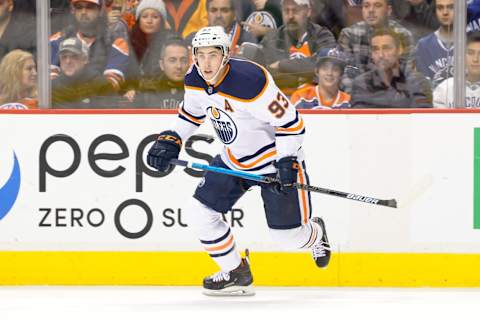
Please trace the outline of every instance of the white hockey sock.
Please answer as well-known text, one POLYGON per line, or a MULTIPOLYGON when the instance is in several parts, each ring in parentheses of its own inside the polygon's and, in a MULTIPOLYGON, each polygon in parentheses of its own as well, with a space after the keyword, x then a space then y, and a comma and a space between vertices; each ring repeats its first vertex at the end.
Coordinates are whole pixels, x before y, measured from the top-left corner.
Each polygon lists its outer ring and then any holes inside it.
POLYGON ((189 226, 193 227, 203 247, 219 266, 222 271, 229 271, 235 269, 241 262, 241 257, 236 249, 234 236, 229 226, 223 219, 221 213, 217 212, 194 199, 193 202, 186 211, 186 220, 189 226))
POLYGON ((270 233, 273 239, 283 247, 287 249, 310 248, 320 240, 323 234, 321 228, 315 223, 310 221, 306 224, 296 228, 283 230, 275 229, 270 229, 270 233))

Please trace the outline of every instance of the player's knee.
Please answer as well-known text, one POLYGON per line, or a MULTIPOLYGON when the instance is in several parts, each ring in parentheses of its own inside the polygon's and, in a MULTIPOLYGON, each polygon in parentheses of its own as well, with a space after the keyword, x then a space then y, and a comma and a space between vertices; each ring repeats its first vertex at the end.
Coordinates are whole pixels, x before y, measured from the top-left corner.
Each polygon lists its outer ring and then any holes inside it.
POLYGON ((270 234, 273 240, 282 247, 286 249, 296 249, 301 247, 305 242, 305 226, 295 228, 291 229, 270 229, 270 234))
POLYGON ((214 225, 218 223, 222 219, 221 214, 206 206, 194 198, 192 200, 185 210, 184 215, 184 221, 191 227, 198 229, 203 229, 206 227, 214 225))

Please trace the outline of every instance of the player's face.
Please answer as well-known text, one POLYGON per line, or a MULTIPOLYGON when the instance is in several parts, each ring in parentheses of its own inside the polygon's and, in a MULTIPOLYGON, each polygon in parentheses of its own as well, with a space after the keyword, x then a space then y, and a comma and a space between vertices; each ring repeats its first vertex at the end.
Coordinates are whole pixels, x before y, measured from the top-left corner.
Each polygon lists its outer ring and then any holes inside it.
POLYGON ((466 55, 466 63, 467 71, 469 76, 480 77, 480 42, 472 42, 467 46, 466 55))
POLYGON ((73 76, 83 69, 87 62, 87 58, 79 54, 78 54, 71 52, 66 51, 59 54, 60 66, 61 69, 64 74, 69 77, 73 76))
POLYGON ((391 12, 391 6, 388 5, 387 0, 364 0, 362 6, 362 15, 364 20, 368 25, 373 26, 377 26, 383 24, 387 19, 391 12))
POLYGON ((330 61, 328 61, 321 64, 319 68, 317 73, 319 82, 319 86, 327 88, 333 88, 338 89, 342 73, 341 67, 337 64, 330 61))
POLYGON ((384 71, 392 69, 399 65, 399 62, 401 54, 401 49, 397 47, 395 41, 392 36, 388 35, 384 35, 380 36, 377 36, 372 39, 371 43, 372 59, 377 68, 384 71))
POLYGON ((454 21, 454 0, 437 0, 436 3, 435 10, 436 8, 436 15, 440 25, 445 26, 452 26, 454 21))
POLYGON ((297 32, 305 29, 307 24, 308 17, 310 16, 311 11, 308 6, 304 5, 300 5, 296 4, 293 0, 285 0, 282 5, 282 14, 283 20, 287 30, 291 32, 297 32))
POLYGON ((25 61, 25 62, 22 68, 22 80, 21 78, 22 87, 26 89, 30 89, 35 87, 37 83, 37 74, 35 61, 31 58, 30 58, 25 61))
POLYGON ((188 53, 187 48, 181 46, 175 45, 169 45, 165 50, 164 57, 160 61, 160 66, 161 70, 165 73, 166 77, 171 80, 177 82, 183 81, 186 72, 188 68, 188 53))
POLYGON ((80 26, 87 27, 91 25, 96 22, 100 15, 100 7, 93 3, 84 1, 73 3, 72 8, 72 12, 80 26))
POLYGON ((209 26, 222 26, 227 33, 232 26, 235 19, 235 14, 233 9, 230 3, 230 0, 213 0, 209 3, 208 10, 208 16, 209 26))
POLYGON ((206 79, 211 82, 215 82, 216 79, 220 77, 223 57, 221 49, 216 47, 202 47, 197 49, 195 58, 200 69, 205 78, 206 79))
POLYGON ((146 34, 151 34, 155 33, 159 31, 161 26, 161 15, 157 10, 153 9, 146 9, 142 11, 142 12, 139 19, 139 26, 142 31, 146 34))

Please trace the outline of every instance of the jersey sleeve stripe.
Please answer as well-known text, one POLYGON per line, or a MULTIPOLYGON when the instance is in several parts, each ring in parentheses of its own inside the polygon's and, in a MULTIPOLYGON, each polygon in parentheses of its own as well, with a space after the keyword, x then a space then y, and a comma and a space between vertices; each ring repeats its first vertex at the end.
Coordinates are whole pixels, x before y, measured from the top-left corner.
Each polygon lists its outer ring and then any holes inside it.
POLYGON ((287 136, 302 135, 305 133, 305 129, 304 128, 301 132, 295 133, 276 133, 275 136, 278 137, 287 136))
POLYGON ((200 124, 196 122, 191 121, 190 119, 183 116, 184 115, 179 114, 178 117, 183 120, 189 123, 198 127, 201 125, 202 124, 200 124))
POLYGON ((179 117, 192 123, 196 125, 200 125, 203 124, 205 116, 195 116, 185 111, 183 107, 179 109, 178 108, 179 117))
POLYGON ((304 128, 304 123, 302 118, 300 118, 296 126, 294 127, 290 127, 286 128, 282 127, 278 127, 275 129, 277 133, 295 133, 295 134, 303 130, 304 128))
POLYGON ((298 111, 296 111, 296 115, 295 119, 282 126, 279 127, 283 128, 288 128, 296 124, 299 120, 299 115, 298 111))

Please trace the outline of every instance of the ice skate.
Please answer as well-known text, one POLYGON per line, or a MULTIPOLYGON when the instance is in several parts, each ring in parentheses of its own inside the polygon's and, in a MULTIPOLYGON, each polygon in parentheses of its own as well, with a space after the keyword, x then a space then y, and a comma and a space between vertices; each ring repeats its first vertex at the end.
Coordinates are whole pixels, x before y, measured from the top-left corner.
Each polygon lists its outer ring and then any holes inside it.
POLYGON ((318 217, 313 217, 311 220, 319 225, 322 230, 323 235, 319 242, 316 243, 312 248, 312 255, 318 267, 323 268, 327 267, 329 263, 331 254, 331 250, 327 235, 324 221, 318 217))
POLYGON ((250 268, 249 261, 249 255, 247 249, 245 258, 242 258, 241 264, 235 269, 228 272, 220 271, 208 277, 204 278, 203 285, 204 289, 203 294, 210 296, 250 296, 255 294, 252 284, 253 283, 253 279, 250 268))

